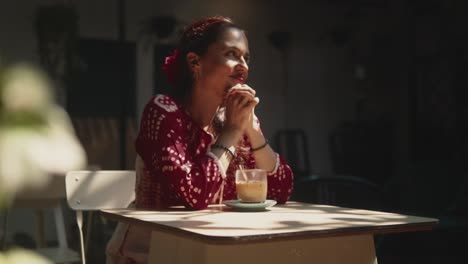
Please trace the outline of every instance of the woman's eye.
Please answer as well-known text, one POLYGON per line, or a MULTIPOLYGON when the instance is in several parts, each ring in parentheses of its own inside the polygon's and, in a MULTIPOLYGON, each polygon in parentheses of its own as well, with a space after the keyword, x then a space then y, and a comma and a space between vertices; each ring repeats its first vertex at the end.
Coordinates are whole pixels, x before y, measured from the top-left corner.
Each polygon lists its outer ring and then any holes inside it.
MULTIPOLYGON (((233 50, 232 51, 228 51, 226 54, 227 57, 233 57, 238 60, 239 60, 244 56, 239 53, 233 50)), ((245 62, 248 63, 250 59, 250 56, 248 55, 247 54, 244 58, 245 62)))
POLYGON ((235 51, 230 51, 226 54, 229 56, 236 56, 236 55, 235 51))

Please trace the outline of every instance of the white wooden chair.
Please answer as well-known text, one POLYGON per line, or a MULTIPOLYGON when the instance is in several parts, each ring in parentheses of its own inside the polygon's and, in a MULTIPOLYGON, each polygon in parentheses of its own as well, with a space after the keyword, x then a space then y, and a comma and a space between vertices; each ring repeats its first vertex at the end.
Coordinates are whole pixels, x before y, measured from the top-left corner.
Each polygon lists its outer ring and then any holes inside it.
MULTIPOLYGON (((110 171, 101 170, 99 171, 72 171, 67 173, 65 182, 66 186, 66 193, 68 205, 76 212, 76 218, 79 229, 82 259, 82 263, 85 264, 85 248, 82 229, 83 219, 82 211, 94 211, 104 209, 112 209, 125 208, 135 199, 134 189, 136 176, 134 171, 110 171)), ((89 237, 90 226, 88 226, 87 233, 87 237, 89 237)))

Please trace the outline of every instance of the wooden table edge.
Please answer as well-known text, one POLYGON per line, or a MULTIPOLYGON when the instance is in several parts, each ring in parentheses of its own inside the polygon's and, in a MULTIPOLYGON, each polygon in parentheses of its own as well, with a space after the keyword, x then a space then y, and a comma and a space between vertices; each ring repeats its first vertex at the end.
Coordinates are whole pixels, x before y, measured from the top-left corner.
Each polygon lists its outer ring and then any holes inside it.
POLYGON ((293 232, 274 234, 239 236, 210 236, 189 231, 153 222, 149 222, 104 211, 100 211, 101 215, 105 218, 130 224, 134 224, 162 232, 168 233, 186 238, 203 242, 209 244, 236 244, 240 242, 245 243, 262 243, 267 242, 304 239, 334 237, 341 236, 372 235, 396 233, 408 232, 429 231, 433 229, 438 224, 438 220, 431 218, 433 221, 429 222, 405 224, 404 226, 398 224, 385 226, 355 227, 338 228, 331 230, 314 230, 297 232, 293 232))

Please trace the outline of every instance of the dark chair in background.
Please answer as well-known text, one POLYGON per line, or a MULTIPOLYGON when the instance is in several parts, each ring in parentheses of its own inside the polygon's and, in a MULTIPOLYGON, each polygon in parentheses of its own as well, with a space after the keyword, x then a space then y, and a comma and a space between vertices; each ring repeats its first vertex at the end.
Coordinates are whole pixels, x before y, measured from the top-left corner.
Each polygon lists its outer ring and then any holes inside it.
POLYGON ((277 150, 287 161, 294 173, 296 179, 304 178, 311 175, 311 168, 309 158, 308 146, 307 139, 305 132, 301 129, 286 129, 277 131, 275 135, 275 146, 277 150))
POLYGON ((382 186, 387 182, 394 172, 394 157, 393 152, 394 144, 393 127, 390 121, 383 119, 382 120, 364 121, 344 122, 331 132, 329 136, 329 145, 333 170, 335 174, 342 175, 350 175, 362 178, 382 186))
POLYGON ((291 199, 297 201, 333 205, 347 207, 369 209, 378 209, 382 207, 382 192, 379 185, 360 177, 348 174, 330 175, 318 175, 313 173, 309 161, 308 142, 306 134, 303 129, 296 129, 292 130, 281 130, 276 133, 275 138, 276 148, 281 155, 287 160, 295 175, 295 181, 294 190, 291 199))
MULTIPOLYGON (((290 199, 294 201, 331 205, 343 207, 376 210, 381 210, 384 206, 381 187, 380 186, 365 179, 360 177, 349 175, 321 175, 313 174, 310 165, 307 141, 307 137, 304 131, 299 128, 294 130, 281 130, 276 133, 275 138, 276 148, 281 155, 287 160, 295 175, 294 189, 290 199)), ((382 236, 375 237, 375 246, 378 251, 383 240, 382 236)))
POLYGON ((295 182, 294 190, 291 199, 297 201, 312 203, 324 204, 352 208, 356 208, 381 211, 384 207, 384 201, 381 188, 377 185, 364 179, 358 177, 347 175, 336 175, 324 176, 314 175, 303 180, 299 180, 295 182))

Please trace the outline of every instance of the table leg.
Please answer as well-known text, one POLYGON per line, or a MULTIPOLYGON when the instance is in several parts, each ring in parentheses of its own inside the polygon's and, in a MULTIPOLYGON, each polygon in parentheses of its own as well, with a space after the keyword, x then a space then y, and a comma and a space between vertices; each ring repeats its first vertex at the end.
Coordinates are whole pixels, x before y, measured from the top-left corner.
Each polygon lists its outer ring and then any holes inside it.
POLYGON ((364 235, 318 238, 303 239, 243 244, 242 243, 225 245, 221 244, 208 244, 200 241, 156 231, 152 232, 149 259, 149 263, 172 263, 176 264, 180 263, 231 264, 257 264, 266 263, 270 264, 281 263, 295 264, 304 263, 314 263, 315 260, 322 264, 339 264, 343 263, 354 264, 377 264, 377 260, 375 254, 374 244, 372 235, 364 235))

